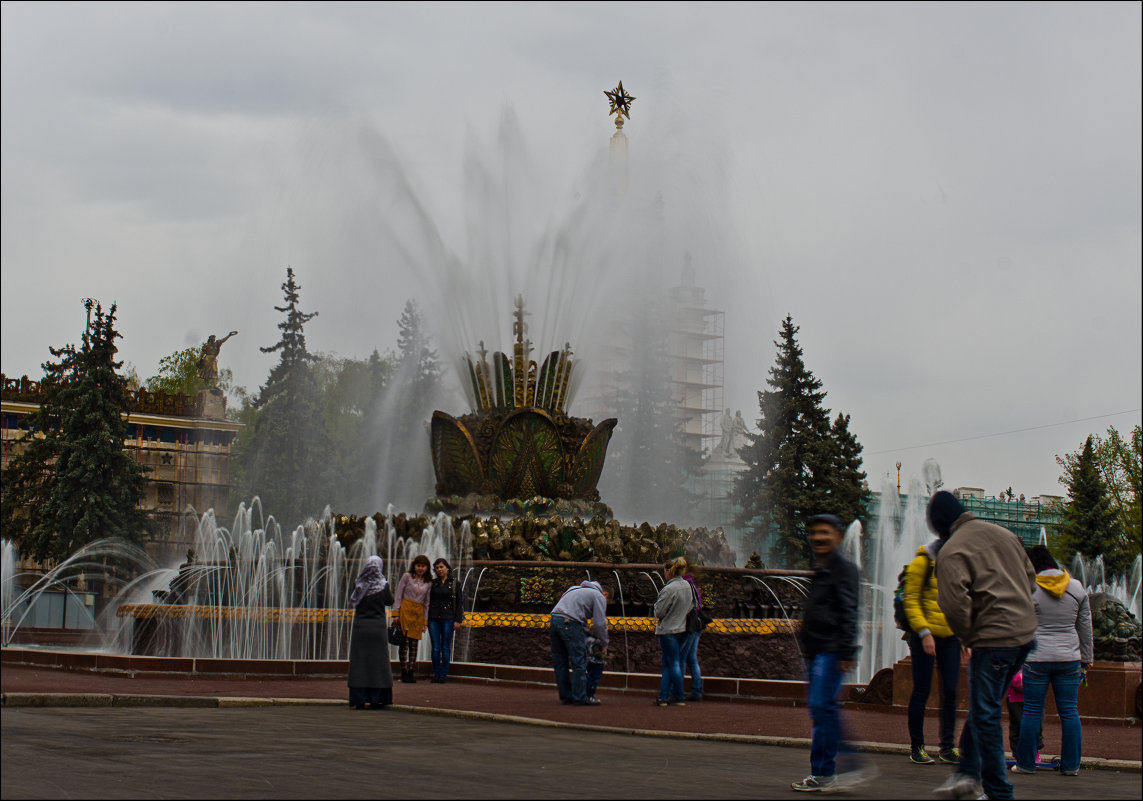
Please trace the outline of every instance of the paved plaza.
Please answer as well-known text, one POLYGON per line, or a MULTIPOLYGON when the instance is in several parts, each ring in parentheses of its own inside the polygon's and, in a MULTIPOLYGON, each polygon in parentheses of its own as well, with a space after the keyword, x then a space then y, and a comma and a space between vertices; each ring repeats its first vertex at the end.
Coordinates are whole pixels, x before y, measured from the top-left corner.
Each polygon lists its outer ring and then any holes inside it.
MULTIPOLYGON (((808 755, 805 749, 672 737, 657 737, 458 718, 399 709, 354 711, 340 705, 308 705, 235 708, 69 708, 6 707, 0 716, 3 766, 1 789, 3 798, 506 798, 801 798, 788 785, 805 774, 808 755)), ((1018 798, 1067 799, 1084 798, 1139 799, 1140 773, 1093 769, 1071 779, 1055 773, 1014 777, 1018 798)), ((925 798, 947 773, 947 768, 914 766, 897 754, 872 754, 881 776, 865 788, 848 794, 852 798, 925 798)))

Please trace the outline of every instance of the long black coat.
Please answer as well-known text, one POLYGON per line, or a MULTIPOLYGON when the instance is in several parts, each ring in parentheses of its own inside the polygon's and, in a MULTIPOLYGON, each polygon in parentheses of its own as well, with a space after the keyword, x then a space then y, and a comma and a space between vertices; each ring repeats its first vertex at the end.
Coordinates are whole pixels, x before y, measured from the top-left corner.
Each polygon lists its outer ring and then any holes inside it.
POLYGON ((394 600, 391 588, 387 587, 382 591, 365 597, 356 607, 350 643, 349 660, 348 686, 354 688, 392 688, 393 682, 388 638, 387 609, 394 600))

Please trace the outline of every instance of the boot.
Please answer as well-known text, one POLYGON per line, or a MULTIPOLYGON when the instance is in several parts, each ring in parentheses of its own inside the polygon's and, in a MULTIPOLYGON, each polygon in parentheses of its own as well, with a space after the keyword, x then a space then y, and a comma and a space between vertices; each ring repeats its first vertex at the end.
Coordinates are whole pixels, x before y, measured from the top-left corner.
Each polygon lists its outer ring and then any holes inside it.
POLYGON ((408 672, 408 683, 416 683, 415 671, 411 668, 408 672))
POLYGON ((411 675, 411 671, 403 668, 402 667, 400 681, 403 683, 408 683, 412 681, 411 675))

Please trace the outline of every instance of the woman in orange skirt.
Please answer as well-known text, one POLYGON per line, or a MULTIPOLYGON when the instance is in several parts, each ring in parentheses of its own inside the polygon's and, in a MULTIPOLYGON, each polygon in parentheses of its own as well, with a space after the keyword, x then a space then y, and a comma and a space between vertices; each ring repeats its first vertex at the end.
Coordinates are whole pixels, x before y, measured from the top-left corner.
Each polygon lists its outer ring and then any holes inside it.
POLYGON ((407 572, 400 577, 393 606, 404 636, 404 642, 399 648, 399 660, 402 666, 401 681, 405 683, 415 683, 415 669, 417 649, 420 641, 428 626, 428 603, 431 586, 430 563, 426 555, 421 554, 413 559, 407 572))

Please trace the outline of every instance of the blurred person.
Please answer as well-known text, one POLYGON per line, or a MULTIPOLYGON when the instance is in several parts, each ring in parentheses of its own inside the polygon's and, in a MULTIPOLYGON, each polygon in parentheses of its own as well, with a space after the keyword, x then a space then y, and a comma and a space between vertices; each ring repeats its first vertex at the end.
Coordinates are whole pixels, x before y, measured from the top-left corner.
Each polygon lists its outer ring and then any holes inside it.
POLYGON ((807 677, 807 702, 813 725, 810 755, 811 774, 791 785, 793 790, 808 792, 834 792, 850 788, 872 777, 876 771, 868 760, 861 760, 857 768, 838 771, 842 755, 850 762, 858 759, 846 744, 838 701, 843 675, 855 669, 858 644, 859 573, 856 566, 843 556, 840 546, 844 538, 845 524, 833 514, 818 514, 809 518, 806 525, 808 537, 814 559, 814 573, 804 607, 800 636, 807 677))

